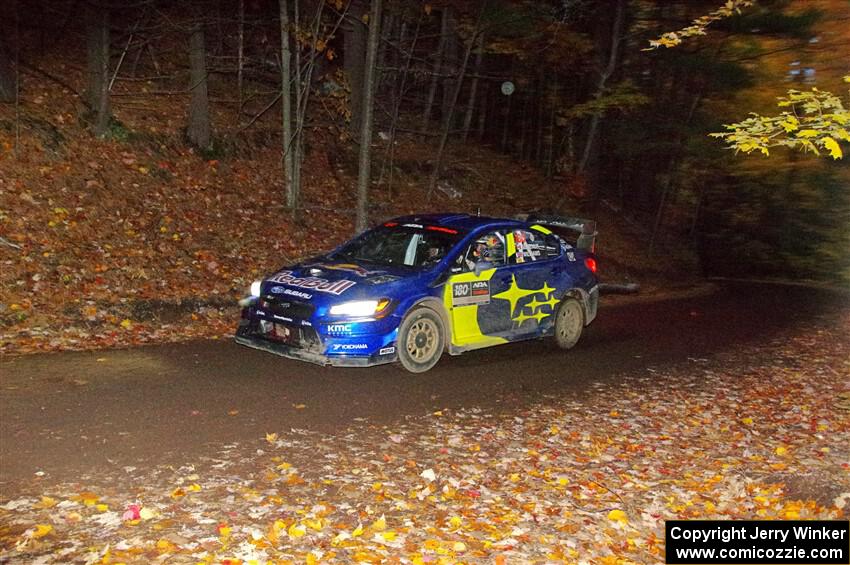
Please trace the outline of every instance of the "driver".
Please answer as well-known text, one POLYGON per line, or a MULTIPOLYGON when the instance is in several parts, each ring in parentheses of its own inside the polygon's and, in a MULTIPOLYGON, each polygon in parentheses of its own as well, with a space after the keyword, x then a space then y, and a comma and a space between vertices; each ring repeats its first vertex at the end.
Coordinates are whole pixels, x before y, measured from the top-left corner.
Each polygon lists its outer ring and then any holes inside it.
POLYGON ((501 246, 501 241, 494 233, 484 238, 477 240, 473 246, 472 251, 467 262, 470 269, 474 268, 475 264, 483 261, 493 263, 499 255, 501 246))

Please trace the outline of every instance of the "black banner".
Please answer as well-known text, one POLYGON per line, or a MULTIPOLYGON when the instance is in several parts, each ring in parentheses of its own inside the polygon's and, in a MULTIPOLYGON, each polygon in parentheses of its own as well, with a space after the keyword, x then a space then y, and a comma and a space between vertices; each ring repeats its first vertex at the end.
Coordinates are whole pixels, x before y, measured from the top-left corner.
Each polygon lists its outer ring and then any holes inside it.
POLYGON ((666 563, 695 565, 706 564, 824 564, 850 564, 850 521, 781 521, 759 520, 724 521, 694 520, 670 520, 665 524, 666 563))

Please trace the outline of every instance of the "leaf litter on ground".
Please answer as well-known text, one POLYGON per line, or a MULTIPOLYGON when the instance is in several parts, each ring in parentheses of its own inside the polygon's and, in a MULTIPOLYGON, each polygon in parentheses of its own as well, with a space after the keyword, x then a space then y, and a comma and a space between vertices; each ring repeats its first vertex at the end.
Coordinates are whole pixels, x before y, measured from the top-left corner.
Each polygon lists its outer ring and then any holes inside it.
POLYGON ((387 427, 358 422, 337 436, 304 430, 275 430, 249 443, 228 445, 217 455, 183 467, 92 472, 73 483, 55 484, 41 491, 38 482, 22 485, 16 498, 0 499, 0 562, 19 563, 458 563, 656 563, 663 560, 665 519, 847 519, 850 499, 850 414, 836 401, 850 392, 850 321, 846 312, 786 331, 768 342, 718 354, 710 359, 626 375, 597 384, 582 399, 551 395, 524 407, 495 414, 472 408, 424 414, 387 427))

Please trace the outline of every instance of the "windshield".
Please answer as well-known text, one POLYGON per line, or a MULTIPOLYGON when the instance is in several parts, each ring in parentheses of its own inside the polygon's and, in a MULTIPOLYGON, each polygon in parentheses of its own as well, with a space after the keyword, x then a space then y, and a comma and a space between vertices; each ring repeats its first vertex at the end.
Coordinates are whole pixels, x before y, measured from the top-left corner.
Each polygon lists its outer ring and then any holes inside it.
POLYGON ((382 226, 365 233, 348 243, 332 254, 333 259, 342 258, 351 261, 367 262, 385 266, 397 266, 421 269, 433 266, 445 257, 461 236, 453 230, 438 227, 382 226))

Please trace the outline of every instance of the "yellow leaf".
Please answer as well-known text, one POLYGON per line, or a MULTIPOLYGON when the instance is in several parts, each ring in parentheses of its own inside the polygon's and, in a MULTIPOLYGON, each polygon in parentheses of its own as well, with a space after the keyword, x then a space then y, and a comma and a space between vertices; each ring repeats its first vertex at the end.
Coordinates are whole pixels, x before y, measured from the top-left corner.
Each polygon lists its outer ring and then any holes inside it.
POLYGON ((385 531, 380 534, 382 538, 386 541, 394 541, 396 537, 396 532, 392 531, 385 531))
POLYGON ((746 418, 741 419, 741 422, 746 425, 752 425, 753 423, 753 419, 749 417, 744 417, 746 418))
POLYGON ((297 538, 303 537, 306 533, 306 528, 303 526, 296 523, 293 523, 287 530, 290 537, 297 538))
POLYGON ((383 484, 380 482, 374 482, 371 487, 374 492, 379 492, 383 489, 383 484))
POLYGON ((449 522, 452 527, 456 529, 461 527, 462 523, 462 519, 458 516, 453 516, 450 520, 449 522))
POLYGON ((453 551, 458 552, 463 552, 467 549, 464 543, 459 541, 458 541, 454 543, 452 547, 453 551))
POLYGON ((132 321, 129 319, 125 319, 121 321, 120 326, 125 329, 130 329, 132 326, 132 321))
POLYGON ((835 160, 843 158, 843 153, 841 148, 835 139, 828 137, 823 140, 824 148, 828 150, 830 154, 835 160))
POLYGON ((266 441, 270 443, 274 443, 276 442, 278 438, 278 434, 276 433, 267 433, 266 436, 266 441))
POLYGON ((811 129, 807 129, 805 130, 801 130, 797 135, 797 137, 802 138, 813 138, 818 136, 820 134, 815 130, 811 129))
POLYGON ((191 492, 198 492, 202 490, 202 488, 199 484, 195 483, 193 483, 187 487, 187 490, 191 492))
POLYGON ((363 535, 364 531, 362 524, 358 524, 358 527, 352 532, 351 536, 354 537, 358 537, 362 535, 363 535))
POLYGON ((303 522, 304 525, 309 528, 316 531, 321 531, 324 526, 324 522, 320 519, 305 519, 303 522))
POLYGON ((386 520, 384 515, 382 514, 380 518, 378 519, 370 526, 372 530, 377 531, 381 531, 386 529, 387 525, 386 520))
POLYGON ((780 456, 783 456, 787 454, 787 448, 783 446, 780 446, 775 449, 775 453, 780 456))
POLYGON ((30 537, 34 539, 38 539, 43 537, 47 535, 53 531, 53 526, 48 524, 44 525, 45 524, 40 524, 35 526, 35 530, 31 533, 30 537))
POLYGON ((154 517, 156 514, 153 510, 147 507, 143 507, 139 512, 139 515, 140 519, 144 520, 148 520, 154 517))
POLYGON ((40 501, 37 506, 44 509, 53 507, 57 504, 56 500, 48 496, 42 496, 40 501))
POLYGON ((178 487, 172 491, 171 496, 170 494, 171 497, 176 499, 185 496, 185 492, 182 488, 178 487))
POLYGON ((615 509, 608 513, 608 519, 614 522, 617 522, 626 525, 629 523, 626 513, 619 509, 615 509))
POLYGON ((168 540, 164 539, 159 539, 156 543, 156 549, 162 553, 175 551, 176 545, 168 540))
POLYGON ((99 512, 104 512, 108 511, 109 508, 107 504, 96 504, 95 507, 99 512))

